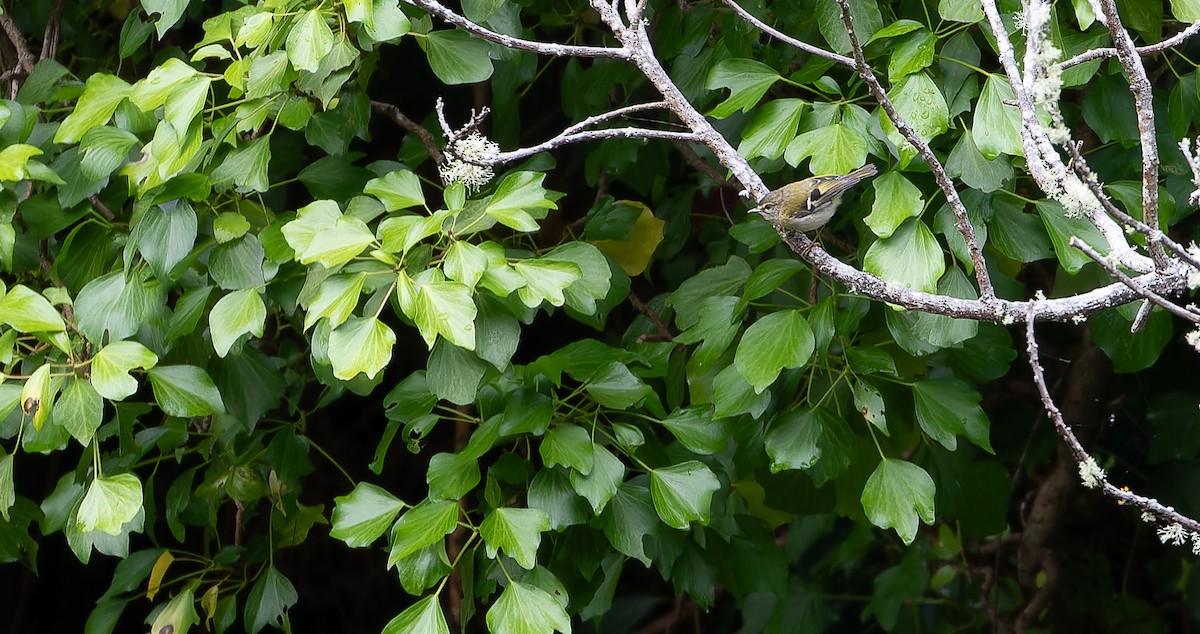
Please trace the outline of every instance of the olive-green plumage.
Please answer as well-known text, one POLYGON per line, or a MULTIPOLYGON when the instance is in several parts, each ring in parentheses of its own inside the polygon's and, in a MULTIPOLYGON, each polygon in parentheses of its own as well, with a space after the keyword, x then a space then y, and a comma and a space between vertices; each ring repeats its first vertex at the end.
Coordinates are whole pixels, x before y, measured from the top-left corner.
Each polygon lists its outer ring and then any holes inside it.
POLYGON ((874 165, 868 164, 846 175, 811 177, 785 186, 771 192, 762 199, 755 211, 772 223, 787 229, 803 232, 811 231, 822 227, 831 219, 837 208, 842 194, 856 184, 877 174, 877 170, 874 165))

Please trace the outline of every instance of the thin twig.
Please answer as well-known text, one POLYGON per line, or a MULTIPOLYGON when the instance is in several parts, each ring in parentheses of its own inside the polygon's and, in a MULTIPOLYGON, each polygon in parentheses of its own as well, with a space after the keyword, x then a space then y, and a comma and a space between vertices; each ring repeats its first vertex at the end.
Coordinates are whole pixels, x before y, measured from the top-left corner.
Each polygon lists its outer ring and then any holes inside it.
POLYGON ((65 0, 56 0, 53 8, 49 17, 44 31, 42 48, 40 52, 40 59, 44 60, 49 59, 54 59, 57 55, 57 51, 61 36, 61 19, 65 4, 65 0))
POLYGON ((934 174, 935 179, 942 190, 955 217, 958 229, 966 244, 973 266, 982 301, 987 302, 996 296, 975 232, 964 205, 959 197, 955 187, 940 161, 926 142, 907 124, 891 102, 882 86, 874 75, 866 61, 854 27, 848 0, 837 0, 841 10, 841 18, 849 37, 858 74, 899 132, 915 149, 934 174))
MULTIPOLYGON (((1137 55, 1148 56, 1155 55, 1165 50, 1178 46, 1188 39, 1200 33, 1200 21, 1190 25, 1182 31, 1173 36, 1155 44, 1136 48, 1137 55)), ((1108 47, 1088 50, 1056 65, 1064 69, 1098 59, 1118 56, 1117 48, 1108 47)))
POLYGON ((592 58, 628 59, 630 53, 622 48, 581 46, 532 41, 501 34, 486 28, 449 9, 435 0, 403 0, 407 3, 420 8, 478 37, 511 49, 525 50, 545 55, 592 58))
POLYGON ((717 185, 721 187, 737 190, 741 189, 738 185, 710 163, 705 161, 688 142, 681 140, 672 140, 672 143, 688 165, 697 171, 705 175, 717 185))
MULTIPOLYGON (((1034 381, 1040 395, 1044 408, 1054 425, 1057 433, 1069 450, 1077 464, 1084 464, 1093 460, 1064 420, 1061 412, 1055 404, 1045 381, 1044 370, 1040 363, 1034 332, 1034 315, 1038 302, 1032 300, 1026 304, 1028 313, 1026 323, 1027 351, 1034 381)), ((1183 515, 1153 499, 1139 495, 1111 484, 1106 476, 1102 473, 1096 476, 1097 487, 1103 494, 1120 502, 1132 505, 1152 515, 1161 521, 1178 524, 1192 532, 1200 532, 1200 522, 1183 515)))
MULTIPOLYGON (((1118 58, 1125 72, 1134 100, 1135 111, 1138 124, 1142 157, 1143 221, 1151 227, 1158 228, 1158 190, 1159 154, 1157 146, 1153 96, 1150 81, 1131 37, 1122 24, 1116 7, 1112 0, 1092 0, 1093 6, 1098 4, 1106 18, 1103 22, 1110 31, 1118 52, 1118 58)), ((1157 267, 1161 269, 1167 265, 1162 245, 1152 240, 1148 247, 1157 267)))
POLYGON ((1071 246, 1078 249, 1106 270, 1111 275, 1141 296, 1153 302, 1166 310, 1179 317, 1200 324, 1200 314, 1186 310, 1158 294, 1146 289, 1120 270, 1111 262, 1077 237, 1072 236, 1069 241, 1071 246))
POLYGON ((852 68, 855 67, 855 60, 851 58, 808 44, 784 33, 767 24, 755 16, 732 0, 723 0, 725 4, 735 11, 742 18, 763 32, 793 47, 805 52, 852 68))
POLYGON ((445 159, 432 133, 419 124, 407 117, 396 105, 374 100, 370 101, 372 109, 388 117, 395 123, 409 132, 417 136, 435 163, 441 163, 445 159))

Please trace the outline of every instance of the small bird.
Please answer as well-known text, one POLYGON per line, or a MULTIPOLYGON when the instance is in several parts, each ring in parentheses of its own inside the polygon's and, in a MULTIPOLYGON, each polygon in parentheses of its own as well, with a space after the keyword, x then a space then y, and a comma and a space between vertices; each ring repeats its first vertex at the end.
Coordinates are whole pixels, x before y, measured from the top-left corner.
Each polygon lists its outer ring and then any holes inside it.
POLYGON ((786 185, 767 194, 753 211, 760 214, 767 220, 780 227, 801 232, 816 230, 825 225, 834 215, 843 193, 860 182, 879 173, 874 165, 868 164, 846 175, 816 176, 786 185))

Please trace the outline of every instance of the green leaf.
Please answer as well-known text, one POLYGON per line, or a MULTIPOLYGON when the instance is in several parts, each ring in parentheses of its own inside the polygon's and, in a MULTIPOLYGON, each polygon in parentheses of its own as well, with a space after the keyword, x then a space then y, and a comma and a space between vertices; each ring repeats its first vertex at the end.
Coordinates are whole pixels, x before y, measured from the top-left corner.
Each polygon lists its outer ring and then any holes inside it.
POLYGON ((147 16, 154 17, 155 26, 158 37, 162 39, 165 33, 176 24, 183 15, 189 4, 187 0, 144 0, 141 4, 147 16))
POLYGON ((195 598, 193 592, 190 588, 186 588, 178 593, 159 611, 151 624, 150 631, 155 632, 187 632, 199 619, 195 606, 195 598))
POLYGON ((474 321, 477 315, 477 309, 471 297, 470 289, 458 282, 429 282, 419 285, 414 313, 410 316, 416 324, 427 345, 431 348, 439 335, 456 345, 467 350, 475 350, 475 334, 474 321))
POLYGON ((714 419, 707 408, 693 407, 679 410, 661 422, 681 444, 689 450, 700 454, 709 455, 723 452, 727 447, 732 431, 727 419, 714 419))
MULTIPOLYGON (((949 120, 948 107, 943 96, 927 73, 921 72, 904 77, 894 84, 888 94, 898 113, 912 128, 921 139, 927 142, 947 131, 949 120)), ((898 147, 901 167, 907 166, 916 154, 916 149, 902 137, 884 111, 879 109, 880 124, 890 140, 898 147)))
POLYGON ((497 186, 485 209, 487 215, 504 225, 519 231, 537 231, 539 227, 534 218, 544 218, 547 210, 557 208, 556 204, 549 199, 547 190, 542 186, 545 174, 526 171, 518 171, 506 175, 497 186))
POLYGON ((715 296, 728 295, 736 295, 752 272, 745 260, 732 255, 726 264, 708 268, 684 281, 668 298, 666 303, 676 311, 676 325, 682 329, 690 328, 699 320, 705 299, 715 296))
POLYGON ((734 364, 730 364, 718 373, 713 382, 712 401, 715 407, 714 417, 721 418, 749 414, 754 418, 761 416, 771 402, 771 394, 765 391, 758 391, 748 383, 734 364))
POLYGON ((992 192, 1000 189, 1014 177, 1014 171, 1008 159, 1002 155, 997 155, 994 159, 990 160, 982 154, 975 142, 971 130, 963 130, 962 134, 946 161, 946 172, 952 177, 960 178, 966 185, 984 192, 992 192))
POLYGON ((119 105, 131 93, 131 86, 123 80, 113 75, 102 73, 96 73, 88 77, 83 92, 74 108, 55 132, 54 142, 62 144, 78 143, 85 133, 92 128, 103 125, 108 122, 119 105))
POLYGON ((555 631, 567 634, 571 632, 570 619, 562 606, 550 594, 538 587, 515 581, 509 583, 486 614, 486 621, 489 631, 499 634, 550 634, 555 631))
POLYGON ((6 522, 12 521, 11 510, 16 501, 14 474, 14 454, 5 454, 2 448, 0 448, 0 480, 0 517, 6 522))
POLYGON ((601 522, 606 537, 615 549, 625 555, 639 560, 647 566, 651 565, 651 559, 645 551, 644 537, 657 535, 661 523, 655 511, 650 492, 645 484, 626 482, 621 484, 604 513, 601 522))
POLYGON ((930 437, 952 452, 957 448, 956 435, 962 434, 987 451, 992 452, 988 436, 989 422, 980 405, 980 395, 963 382, 952 378, 918 380, 912 387, 915 403, 915 413, 920 426, 930 437))
POLYGON ((1131 373, 1151 367, 1159 358, 1165 346, 1171 341, 1173 333, 1172 318, 1166 313, 1156 308, 1150 314, 1144 327, 1137 333, 1130 333, 1130 321, 1115 310, 1102 311, 1091 316, 1088 323, 1097 344, 1112 361, 1114 370, 1119 373, 1131 373))
POLYGON ((617 492, 624 479, 626 471, 624 464, 604 446, 595 443, 592 450, 593 458, 590 472, 585 475, 577 471, 571 471, 569 475, 571 484, 575 491, 586 499, 595 513, 600 515, 617 492))
POLYGON ((799 310, 781 310, 762 317, 746 329, 738 346, 734 363, 740 375, 760 394, 774 382, 784 368, 799 368, 804 366, 811 357, 815 346, 815 340, 811 329, 799 310))
POLYGON ((245 289, 232 292, 221 298, 213 307, 209 315, 209 328, 214 349, 220 357, 225 357, 235 342, 244 335, 249 334, 255 337, 263 337, 266 315, 266 307, 258 291, 251 289, 245 289))
POLYGON ((310 303, 306 312, 303 330, 307 331, 322 318, 328 319, 330 327, 335 329, 340 326, 350 317, 357 306, 367 276, 364 272, 351 275, 335 275, 324 280, 318 289, 316 295, 310 303))
POLYGON ((80 169, 85 178, 92 180, 100 180, 106 178, 127 162, 130 150, 139 143, 139 139, 128 131, 109 126, 98 126, 90 129, 84 134, 80 143, 80 169))
POLYGON ((480 523, 479 532, 485 543, 487 556, 494 559, 500 549, 511 557, 522 567, 528 570, 532 569, 536 563, 537 549, 541 542, 541 533, 550 530, 549 516, 543 511, 539 509, 505 507, 495 509, 480 523))
POLYGON ((707 525, 710 517, 710 506, 713 494, 720 489, 720 482, 710 469, 702 463, 693 460, 650 471, 650 490, 655 510, 664 523, 674 528, 682 530, 687 528, 692 520, 707 525))
POLYGON ((574 491, 566 469, 544 468, 537 471, 530 483, 526 498, 528 508, 544 510, 549 518, 551 530, 560 531, 567 527, 584 523, 588 518, 588 502, 574 491))
POLYGON ((265 192, 270 188, 268 169, 272 156, 270 146, 270 135, 263 135, 231 151, 211 173, 211 182, 216 188, 232 184, 238 193, 265 192))
POLYGON ((574 241, 561 245, 538 259, 544 262, 562 262, 574 264, 581 271, 581 278, 570 284, 564 291, 564 296, 567 306, 586 315, 594 315, 597 310, 597 302, 607 297, 611 287, 612 272, 607 259, 600 249, 593 245, 584 242, 574 241))
POLYGON ((386 624, 383 629, 383 634, 451 634, 438 600, 438 596, 434 594, 426 597, 406 609, 386 624))
POLYGON ((452 85, 481 82, 490 78, 494 70, 490 57, 490 46, 485 42, 473 37, 465 31, 455 29, 433 31, 428 33, 425 39, 426 51, 430 66, 436 76, 445 84, 452 85))
POLYGON ((475 401, 480 384, 487 370, 487 364, 474 353, 450 343, 443 339, 436 343, 429 357, 427 378, 431 389, 438 398, 447 400, 458 405, 466 405, 475 401))
POLYGON ((209 275, 222 289, 231 290, 256 289, 264 285, 265 277, 263 268, 265 251, 257 235, 249 233, 240 238, 214 247, 209 256, 209 275))
POLYGON ((653 394, 653 390, 639 378, 633 374, 625 364, 618 361, 611 361, 598 368, 587 380, 585 388, 588 394, 603 406, 616 409, 627 409, 641 403, 649 396, 653 394))
POLYGON ((286 42, 286 48, 289 61, 297 69, 316 73, 322 60, 331 52, 337 38, 328 25, 325 18, 317 8, 304 13, 289 30, 286 42))
POLYGON ((78 441, 86 447, 90 443, 95 432, 102 422, 103 404, 101 397, 87 380, 72 376, 54 404, 51 415, 54 423, 63 427, 78 441))
POLYGON ((870 214, 863 220, 879 238, 889 238, 906 219, 920 216, 924 208, 924 200, 920 190, 898 171, 889 171, 873 180, 872 185, 875 191, 875 197, 870 214))
MULTIPOLYGON (((716 296, 703 299, 698 322, 675 337, 676 342, 687 344, 701 343, 693 352, 688 366, 696 374, 702 374, 708 371, 721 357, 740 330, 741 320, 735 318, 740 312, 738 298, 729 296, 716 296)), ((770 260, 762 266, 775 262, 794 262, 790 260, 770 260)))
POLYGON ((1005 101, 1012 103, 1016 96, 1004 75, 989 74, 977 103, 971 128, 974 134, 973 139, 981 154, 988 160, 994 160, 1001 154, 1016 156, 1024 156, 1021 138, 1021 122, 1020 113, 1016 106, 1007 105, 1005 101))
POLYGON ((364 318, 351 318, 330 332, 329 339, 329 358, 336 378, 347 381, 364 372, 368 379, 373 379, 390 361, 395 340, 395 334, 389 327, 375 316, 364 318))
POLYGON ((268 624, 280 628, 286 623, 285 614, 298 600, 298 595, 292 583, 271 564, 254 585, 247 597, 244 615, 248 634, 255 634, 268 624))
POLYGON ((1172 14, 1177 21, 1190 24, 1200 20, 1200 0, 1171 0, 1170 3, 1172 14))
POLYGON ((721 120, 739 110, 747 111, 756 104, 766 92, 781 76, 772 68, 758 61, 750 59, 733 58, 723 60, 716 64, 708 76, 705 87, 710 90, 722 88, 729 88, 731 92, 728 98, 712 110, 709 115, 721 120))
POLYGON ((297 260, 302 264, 320 263, 327 268, 335 268, 344 264, 360 254, 367 245, 374 241, 375 237, 363 222, 357 218, 343 215, 335 202, 324 200, 311 203, 298 211, 296 219, 284 225, 282 229, 285 238, 297 255, 297 260))
POLYGON ((582 278, 582 272, 574 263, 563 261, 550 261, 539 259, 528 259, 514 262, 511 267, 525 280, 525 284, 517 291, 522 302, 529 308, 536 308, 546 301, 555 306, 562 306, 565 302, 565 289, 582 278))
POLYGON ((469 288, 473 289, 488 267, 488 259, 486 254, 478 247, 470 243, 460 240, 452 243, 445 253, 443 268, 447 277, 464 285, 469 288))
MULTIPOLYGON (((816 10, 816 19, 820 32, 836 52, 847 55, 851 53, 851 44, 841 17, 840 6, 833 0, 818 0, 816 10)), ((878 31, 884 28, 884 21, 877 3, 873 0, 861 1, 849 2, 851 16, 860 42, 870 41, 878 31)))
POLYGON ((0 151, 0 181, 21 181, 31 177, 27 168, 30 158, 43 154, 42 150, 34 146, 23 144, 13 144, 0 151))
POLYGON ((984 19, 984 14, 980 4, 974 0, 939 0, 938 7, 938 13, 945 20, 974 24, 984 19))
POLYGON ((738 153, 746 159, 762 157, 773 160, 779 158, 789 146, 794 137, 806 104, 801 99, 778 99, 766 103, 755 109, 751 119, 742 130, 742 140, 737 149, 738 153))
POLYGON ((187 365, 176 365, 172 366, 158 366, 147 370, 157 405, 169 415, 180 417, 195 417, 223 413, 225 409, 220 393, 206 371, 199 367, 187 365))
POLYGON ((428 237, 436 234, 441 231, 447 216, 445 212, 438 212, 431 216, 413 215, 406 215, 390 217, 381 222, 377 229, 377 234, 382 244, 383 250, 392 253, 404 253, 428 237))
POLYGON ((570 468, 584 475, 590 474, 593 464, 594 456, 592 439, 586 430, 576 425, 568 423, 560 423, 548 431, 539 446, 539 452, 545 467, 560 465, 570 468))
POLYGON ((389 551, 388 564, 389 570, 400 560, 409 555, 438 542, 456 529, 459 512, 458 503, 450 500, 440 501, 430 501, 426 500, 404 513, 393 527, 390 536, 391 546, 389 551))
POLYGON ((797 166, 807 158, 811 157, 809 168, 813 174, 844 174, 863 166, 866 161, 869 148, 866 141, 857 129, 844 123, 835 123, 810 130, 796 137, 789 142, 784 155, 785 161, 793 166, 797 166))
POLYGON ((188 256, 194 246, 198 228, 197 216, 191 205, 182 200, 176 200, 153 207, 138 219, 132 231, 131 240, 136 244, 137 250, 152 268, 157 278, 168 279, 171 271, 188 256))
POLYGON ((905 544, 911 544, 916 535, 919 519, 928 525, 934 522, 934 482, 927 472, 919 466, 905 461, 883 458, 867 481, 860 500, 868 518, 874 525, 885 529, 893 527, 905 544))
POLYGON ((808 469, 814 466, 822 456, 820 441, 823 429, 815 410, 803 409, 790 411, 783 414, 774 422, 765 437, 765 447, 771 460, 770 471, 776 473, 789 469, 808 469))
POLYGON ((364 193, 374 196, 382 202, 386 210, 390 212, 417 207, 425 207, 425 201, 419 178, 414 172, 403 170, 397 170, 380 177, 374 178, 367 182, 363 190, 364 193))
POLYGON ((123 473, 114 476, 94 478, 90 484, 76 514, 75 524, 79 531, 85 533, 96 530, 112 535, 121 534, 123 525, 133 520, 141 509, 143 500, 141 483, 133 473, 123 473))
POLYGON ((924 69, 932 64, 937 36, 928 30, 922 28, 916 32, 901 39, 898 43, 894 45, 888 66, 888 80, 893 83, 902 77, 924 69))
POLYGON ((60 314, 56 311, 46 298, 23 285, 17 283, 0 299, 0 322, 8 325, 19 332, 31 333, 44 332, 60 332, 65 330, 65 325, 60 314))
POLYGON ((1059 262, 1068 273, 1077 274, 1084 265, 1092 261, 1086 254, 1070 245, 1070 238, 1077 237, 1103 254, 1108 252, 1107 242, 1097 227, 1081 213, 1071 214, 1060 204, 1051 200, 1039 200, 1035 205, 1044 224, 1059 262))
POLYGON ((330 536, 343 541, 352 548, 364 547, 371 544, 382 535, 392 523, 405 504, 380 487, 360 481, 348 495, 334 497, 335 506, 332 514, 330 536))
POLYGON ((878 240, 868 248, 863 260, 863 269, 887 281, 896 283, 912 289, 932 293, 936 291, 937 283, 945 270, 945 260, 941 247, 926 225, 917 220, 911 220, 902 224, 891 237, 878 240))
POLYGON ((456 500, 463 497, 478 485, 481 477, 477 455, 470 455, 465 452, 455 453, 442 452, 434 455, 430 460, 426 480, 429 487, 429 500, 456 500))

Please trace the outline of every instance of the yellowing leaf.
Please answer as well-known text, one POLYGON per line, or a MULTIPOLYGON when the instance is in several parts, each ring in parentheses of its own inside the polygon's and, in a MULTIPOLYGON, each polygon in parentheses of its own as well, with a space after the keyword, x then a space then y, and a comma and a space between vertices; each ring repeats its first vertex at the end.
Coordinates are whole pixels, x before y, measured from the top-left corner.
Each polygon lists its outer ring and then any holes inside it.
POLYGON ((645 271, 656 248, 663 241, 665 221, 655 217, 652 211, 644 204, 632 201, 619 201, 624 204, 640 207, 642 211, 629 232, 628 240, 597 240, 592 243, 610 257, 631 277, 638 275, 645 271))

